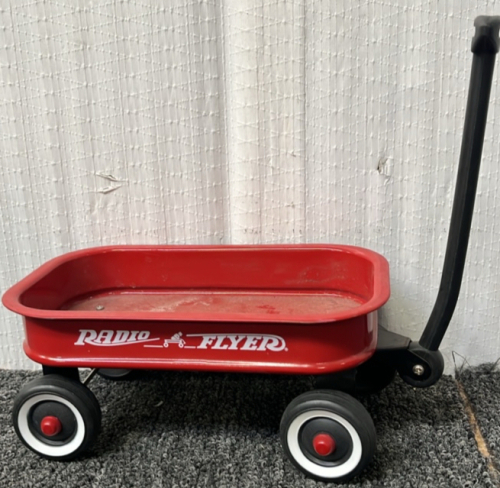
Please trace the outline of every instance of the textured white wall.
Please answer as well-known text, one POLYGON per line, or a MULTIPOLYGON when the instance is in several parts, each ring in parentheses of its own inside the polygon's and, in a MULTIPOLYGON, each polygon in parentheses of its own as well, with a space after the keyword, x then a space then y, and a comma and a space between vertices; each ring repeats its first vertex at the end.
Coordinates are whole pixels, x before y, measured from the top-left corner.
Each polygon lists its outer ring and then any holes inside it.
MULTIPOLYGON (((425 1, 238 0, 112 1, 34 0, 28 3, 11 0, 0 3, 0 226, 0 290, 4 290, 46 260, 69 250, 104 244, 151 243, 214 243, 334 242, 367 246, 384 254, 391 263, 392 298, 381 314, 389 328, 417 338, 431 310, 438 287, 456 173, 471 62, 470 43, 475 15, 500 13, 491 1, 449 0, 445 2, 425 1)), ((500 82, 495 77, 468 262, 460 301, 444 348, 450 372, 452 350, 475 364, 500 358, 500 197, 497 192, 500 181, 500 82)), ((23 332, 20 318, 2 309, 0 313, 0 368, 33 368, 21 351, 23 332)))

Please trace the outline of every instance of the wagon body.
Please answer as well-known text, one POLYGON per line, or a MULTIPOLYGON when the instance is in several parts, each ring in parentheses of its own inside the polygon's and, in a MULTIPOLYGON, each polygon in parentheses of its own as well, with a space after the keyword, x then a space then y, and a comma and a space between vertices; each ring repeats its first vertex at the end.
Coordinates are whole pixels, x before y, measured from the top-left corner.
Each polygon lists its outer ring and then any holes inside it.
POLYGON ((375 252, 352 246, 315 245, 281 245, 277 246, 123 246, 94 248, 67 254, 46 263, 9 290, 3 297, 4 305, 23 316, 25 327, 24 351, 32 360, 47 366, 114 368, 142 368, 320 374, 350 369, 367 360, 375 351, 377 340, 377 310, 389 299, 389 275, 387 261, 375 252))

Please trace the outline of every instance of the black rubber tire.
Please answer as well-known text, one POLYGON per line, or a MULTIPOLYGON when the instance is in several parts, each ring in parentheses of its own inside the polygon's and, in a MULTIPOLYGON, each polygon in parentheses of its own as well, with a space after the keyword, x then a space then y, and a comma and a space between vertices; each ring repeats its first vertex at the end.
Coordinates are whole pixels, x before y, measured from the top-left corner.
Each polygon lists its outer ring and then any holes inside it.
POLYGON ((64 461, 74 459, 90 447, 97 438, 101 425, 101 410, 95 395, 85 386, 78 382, 59 375, 47 375, 32 381, 23 387, 15 399, 13 408, 12 417, 15 430, 21 441, 30 449, 41 456, 48 459, 64 461), (72 427, 73 432, 66 439, 49 438, 36 431, 34 417, 37 408, 45 408, 45 415, 51 415, 50 409, 66 411, 66 416, 73 416, 72 427))
MULTIPOLYGON (((345 482, 359 474, 372 460, 376 449, 376 431, 370 415, 361 403, 346 393, 328 390, 318 390, 305 393, 294 399, 287 407, 282 418, 280 428, 281 441, 286 455, 295 466, 309 477, 320 481, 331 482, 345 482), (347 440, 339 449, 344 449, 346 455, 332 462, 318 456, 314 457, 301 440, 302 434, 309 422, 325 422, 324 421, 339 425, 338 429, 342 429, 347 440)), ((322 428, 317 432, 323 432, 322 428)))
POLYGON ((116 381, 121 381, 128 380, 132 379, 135 371, 131 369, 111 368, 100 368, 97 372, 98 375, 106 379, 116 381))

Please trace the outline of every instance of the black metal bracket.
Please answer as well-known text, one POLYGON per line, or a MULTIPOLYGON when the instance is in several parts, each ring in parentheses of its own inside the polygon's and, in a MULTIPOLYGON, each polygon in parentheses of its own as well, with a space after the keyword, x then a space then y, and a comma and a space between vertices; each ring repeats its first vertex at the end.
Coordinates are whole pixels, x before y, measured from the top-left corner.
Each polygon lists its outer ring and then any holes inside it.
POLYGON ((411 342, 411 339, 401 335, 388 330, 379 324, 378 329, 378 336, 376 354, 385 354, 390 353, 395 351, 399 351, 406 350, 409 346, 411 342))
POLYGON ((78 368, 62 367, 58 367, 48 366, 42 365, 43 374, 46 375, 51 374, 55 374, 60 375, 73 380, 80 382, 79 372, 78 368))
POLYGON ((376 352, 374 356, 377 360, 395 367, 403 380, 407 383, 415 387, 427 387, 436 383, 440 378, 444 370, 444 360, 442 354, 438 351, 431 351, 412 341, 408 338, 387 330, 383 327, 379 326, 379 332, 376 352))

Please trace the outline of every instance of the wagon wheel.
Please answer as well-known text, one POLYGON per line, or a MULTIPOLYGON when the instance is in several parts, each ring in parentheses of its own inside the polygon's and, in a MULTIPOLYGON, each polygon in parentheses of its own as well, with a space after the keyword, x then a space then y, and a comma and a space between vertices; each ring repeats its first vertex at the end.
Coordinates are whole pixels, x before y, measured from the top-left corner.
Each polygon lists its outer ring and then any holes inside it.
POLYGON ((85 386, 80 383, 58 375, 47 375, 31 382, 24 386, 15 399, 12 417, 17 435, 26 446, 43 457, 56 460, 67 460, 75 458, 89 447, 95 440, 100 429, 101 419, 101 411, 97 400, 92 392, 85 386))
POLYGON ((106 379, 113 380, 117 381, 130 379, 133 375, 134 370, 130 369, 110 368, 101 368, 96 372, 100 376, 106 379))
POLYGON ((286 454, 294 465, 309 476, 321 481, 334 482, 341 482, 349 480, 358 474, 369 464, 373 457, 376 443, 376 434, 372 419, 361 403, 343 392, 323 390, 304 393, 293 400, 283 414, 280 430, 282 444, 286 454))

